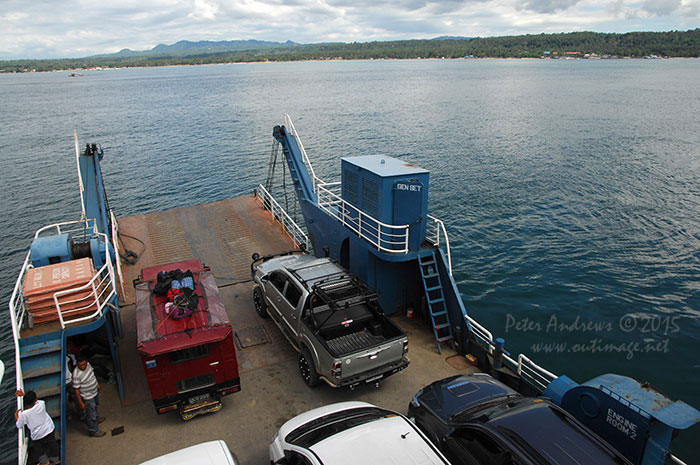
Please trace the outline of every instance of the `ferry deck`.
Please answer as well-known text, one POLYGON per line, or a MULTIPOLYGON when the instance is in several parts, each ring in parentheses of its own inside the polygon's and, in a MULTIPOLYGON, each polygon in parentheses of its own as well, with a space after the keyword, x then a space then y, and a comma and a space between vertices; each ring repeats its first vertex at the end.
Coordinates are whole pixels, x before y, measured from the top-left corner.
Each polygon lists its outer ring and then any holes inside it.
POLYGON ((100 403, 100 415, 107 417, 101 428, 108 434, 101 438, 88 437, 86 426, 70 408, 67 424, 66 461, 71 464, 119 463, 124 465, 135 464, 187 446, 215 439, 224 439, 242 465, 269 463, 268 446, 275 431, 288 419, 312 408, 340 401, 361 400, 404 413, 413 395, 422 387, 438 379, 452 375, 477 371, 465 358, 446 346, 439 355, 429 324, 417 318, 396 315, 391 318, 409 335, 409 356, 411 363, 406 370, 383 381, 378 388, 373 385, 361 386, 354 390, 332 388, 324 384, 315 388, 307 387, 299 373, 296 353, 272 321, 258 317, 252 302, 253 283, 250 279, 250 258, 254 251, 262 255, 294 249, 294 244, 281 225, 253 194, 211 203, 119 219, 119 231, 125 247, 140 254, 134 266, 121 261, 123 287, 119 290, 123 337, 119 342, 125 398, 121 402, 116 384, 101 382, 104 389, 100 403), (154 408, 136 346, 136 331, 133 281, 143 268, 196 258, 212 269, 234 331, 242 391, 224 397, 222 410, 183 421, 175 411, 158 416, 154 408))

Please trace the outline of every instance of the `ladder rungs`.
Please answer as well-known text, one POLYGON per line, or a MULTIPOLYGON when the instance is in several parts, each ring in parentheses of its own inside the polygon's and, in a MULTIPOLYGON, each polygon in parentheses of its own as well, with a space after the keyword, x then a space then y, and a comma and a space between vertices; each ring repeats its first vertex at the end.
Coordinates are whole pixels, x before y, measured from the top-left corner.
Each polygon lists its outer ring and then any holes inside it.
POLYGON ((51 396, 60 394, 61 392, 61 388, 60 384, 55 386, 51 386, 40 389, 35 390, 36 393, 38 398, 43 399, 44 399, 51 396))
POLYGON ((427 291, 430 292, 441 289, 443 287, 440 285, 435 286, 426 288, 427 291))
POLYGON ((437 299, 431 300, 429 298, 428 302, 431 304, 433 304, 442 302, 446 301, 442 297, 437 299))
POLYGON ((41 367, 29 370, 23 370, 22 374, 24 379, 29 379, 44 376, 49 374, 60 373, 61 369, 60 365, 56 366, 49 366, 41 367))
POLYGON ((431 314, 433 317, 445 315, 447 312, 446 310, 442 310, 437 312, 432 312, 431 314))
POLYGON ((429 279, 427 278, 432 278, 439 277, 439 274, 435 273, 431 273, 433 274, 426 274, 425 273, 424 278, 429 279))
POLYGON ((450 335, 448 336, 441 337, 437 339, 438 342, 442 342, 454 339, 452 335, 450 335))
POLYGON ((424 266, 428 265, 432 265, 436 263, 434 259, 433 261, 432 259, 428 261, 421 261, 421 265, 424 266))
POLYGON ((434 325, 434 328, 437 330, 450 326, 449 323, 441 323, 443 324, 438 324, 434 325))

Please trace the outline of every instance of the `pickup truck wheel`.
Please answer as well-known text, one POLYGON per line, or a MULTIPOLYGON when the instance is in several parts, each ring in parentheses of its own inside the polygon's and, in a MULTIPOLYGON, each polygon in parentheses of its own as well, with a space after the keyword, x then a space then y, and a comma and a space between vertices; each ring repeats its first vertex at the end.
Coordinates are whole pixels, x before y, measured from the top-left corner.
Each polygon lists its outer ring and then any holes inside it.
POLYGON ((256 285, 253 291, 253 300, 256 312, 263 318, 269 318, 269 315, 267 311, 267 304, 262 293, 260 286, 256 285))
POLYGON ((302 378, 306 384, 310 387, 315 387, 320 383, 320 379, 314 365, 313 359, 307 349, 303 348, 302 349, 299 355, 299 367, 302 378))

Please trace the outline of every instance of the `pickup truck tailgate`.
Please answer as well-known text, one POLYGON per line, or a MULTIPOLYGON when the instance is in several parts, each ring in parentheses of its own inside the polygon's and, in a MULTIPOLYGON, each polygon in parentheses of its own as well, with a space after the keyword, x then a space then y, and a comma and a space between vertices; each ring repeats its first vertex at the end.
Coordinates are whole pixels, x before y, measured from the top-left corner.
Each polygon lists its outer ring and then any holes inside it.
MULTIPOLYGON (((356 376, 366 372, 371 372, 381 367, 401 360, 403 355, 405 335, 390 341, 351 353, 347 353, 340 357, 343 363, 342 368, 342 378, 347 378, 356 376)), ((362 343, 363 333, 354 333, 343 337, 347 339, 345 344, 350 346, 354 343, 362 343), (353 337, 357 339, 354 342, 353 337)))

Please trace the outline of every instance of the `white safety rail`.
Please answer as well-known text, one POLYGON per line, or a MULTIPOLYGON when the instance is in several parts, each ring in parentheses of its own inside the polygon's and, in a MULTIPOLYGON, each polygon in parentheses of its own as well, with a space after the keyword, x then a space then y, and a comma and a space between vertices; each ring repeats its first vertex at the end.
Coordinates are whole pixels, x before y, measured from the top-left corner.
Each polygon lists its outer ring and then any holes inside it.
POLYGON ((437 218, 431 215, 427 215, 427 218, 432 221, 427 229, 426 234, 428 240, 432 242, 435 247, 439 248, 441 243, 441 238, 444 238, 445 249, 447 257, 448 272, 452 276, 451 255, 449 240, 446 229, 443 222, 437 218))
POLYGON ((679 465, 685 465, 687 464, 680 459, 676 457, 672 454, 669 452, 667 456, 667 461, 672 464, 679 465))
POLYGON ((523 379, 542 391, 553 381, 558 377, 556 374, 552 373, 536 364, 522 353, 518 357, 517 362, 510 357, 504 354, 504 359, 521 377, 523 379))
POLYGON ((322 183, 322 181, 317 177, 306 152, 300 137, 298 135, 290 116, 288 114, 284 114, 285 126, 289 134, 294 137, 297 143, 302 154, 302 158, 308 169, 312 179, 314 193, 316 191, 316 187, 317 183, 322 183))
POLYGON ((324 184, 318 184, 316 192, 318 206, 362 238, 374 245, 378 250, 389 253, 408 253, 408 245, 409 225, 391 225, 383 223, 362 211, 344 200, 337 194, 326 188, 324 184))
POLYGON ((309 245, 308 237, 302 229, 298 226, 281 206, 277 202, 271 194, 260 184, 255 191, 256 196, 262 203, 264 208, 270 211, 273 215, 281 224, 285 232, 294 242, 298 248, 303 243, 308 249, 309 245))
MULTIPOLYGON (((82 286, 61 291, 54 293, 54 300, 62 328, 69 324, 74 324, 89 320, 102 315, 105 308, 116 294, 116 275, 109 254, 108 250, 106 250, 106 263, 93 277, 88 283, 82 286), (85 297, 69 300, 60 301, 62 296, 78 293, 82 291, 89 291, 89 294, 85 297), (60 305, 64 306, 68 304, 78 304, 80 307, 62 310, 60 305), (92 313, 84 314, 86 310, 95 309, 92 313)), ((105 234, 97 233, 98 237, 107 245, 108 238, 105 234)))
MULTIPOLYGON (((56 292, 53 296, 62 329, 67 325, 85 321, 93 318, 102 315, 104 308, 116 294, 116 278, 115 271, 107 251, 107 235, 97 232, 100 241, 105 245, 106 263, 93 277, 86 285, 56 292), (60 300, 62 296, 81 292, 88 291, 87 296, 69 301, 64 299, 60 300), (95 311, 88 315, 74 316, 82 312, 94 305, 95 311), (80 304, 78 308, 67 309, 61 310, 61 305, 72 304, 80 304)), ((23 293, 24 280, 27 270, 32 268, 30 253, 28 253, 14 288, 9 304, 13 327, 13 335, 19 340, 19 331, 27 317, 23 293)), ((35 234, 35 238, 52 231, 56 234, 70 233, 77 237, 85 234, 85 229, 94 226, 94 219, 85 221, 81 220, 50 225, 38 230, 35 234)))
POLYGON ((465 315, 467 321, 467 325, 479 344, 487 350, 489 354, 493 354, 494 344, 494 339, 491 332, 481 325, 475 320, 469 316, 465 315))
MULTIPOLYGON (((9 304, 10 316, 14 342, 15 356, 16 390, 24 390, 19 343, 21 322, 23 321, 26 312, 22 292, 25 274, 30 264, 30 253, 28 252, 21 270, 20 275, 15 285, 9 304)), ((25 464, 27 461, 28 443, 29 439, 25 434, 25 427, 18 430, 18 464, 25 464)), ((23 409, 22 397, 16 397, 16 409, 23 409)))
POLYGON ((111 230, 112 244, 116 257, 116 264, 117 272, 119 283, 123 297, 125 294, 124 281, 121 266, 119 242, 118 244, 119 225, 117 219, 110 209, 111 226, 111 230))
MULTIPOLYGON (((508 367, 517 373, 524 380, 541 392, 558 376, 541 367, 521 353, 516 360, 504 353, 503 360, 508 367)), ((491 332, 481 325, 475 320, 469 316, 465 316, 472 334, 480 345, 486 349, 489 354, 493 355, 495 351, 495 343, 491 332)))
POLYGON ((301 140, 289 115, 285 114, 285 126, 289 134, 295 138, 302 155, 302 159, 311 175, 314 192, 316 194, 318 206, 329 214, 337 219, 344 225, 375 246, 380 251, 391 253, 408 253, 408 241, 409 225, 391 225, 381 222, 342 199, 338 191, 340 186, 340 182, 327 183, 318 178, 315 172, 301 140))

